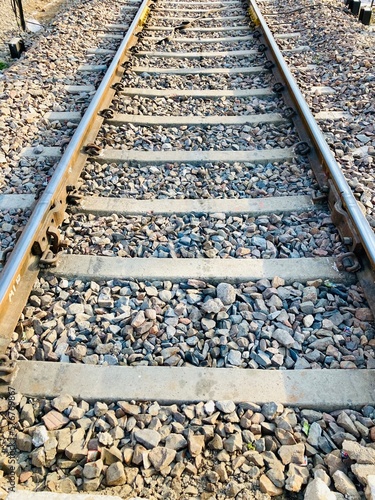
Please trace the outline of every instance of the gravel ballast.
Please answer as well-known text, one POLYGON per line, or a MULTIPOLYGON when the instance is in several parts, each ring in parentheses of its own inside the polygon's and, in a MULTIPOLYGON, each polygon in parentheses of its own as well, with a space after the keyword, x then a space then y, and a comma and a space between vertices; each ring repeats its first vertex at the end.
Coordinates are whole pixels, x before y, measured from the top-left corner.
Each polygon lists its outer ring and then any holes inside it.
POLYGON ((240 216, 227 216, 223 213, 199 215, 171 216, 157 216, 127 217, 115 214, 105 217, 77 214, 63 222, 68 225, 62 234, 64 239, 69 242, 69 253, 130 257, 241 258, 294 258, 337 255, 347 251, 342 245, 327 212, 318 211, 301 214, 293 213, 283 216, 273 214, 269 216, 252 217, 240 216))
POLYGON ((99 283, 45 277, 39 279, 31 294, 9 348, 9 354, 12 359, 21 359, 84 363, 89 364, 172 366, 192 365, 196 366, 262 369, 344 369, 371 368, 375 366, 373 317, 358 286, 347 287, 326 281, 317 280, 306 285, 297 282, 286 286, 282 278, 275 277, 272 282, 266 279, 234 285, 227 283, 212 285, 202 280, 191 279, 180 283, 156 281, 151 282, 114 280, 99 283))
POLYGON ((203 163, 196 165, 181 163, 173 163, 147 166, 134 163, 114 164, 100 164, 94 161, 86 163, 82 176, 85 181, 81 188, 81 192, 86 195, 93 195, 123 197, 132 197, 139 199, 168 198, 172 199, 227 198, 256 198, 260 196, 285 196, 305 194, 310 194, 317 186, 309 165, 299 159, 289 162, 261 165, 238 163, 231 164, 225 163, 203 163))
MULTIPOLYGON (((367 405, 360 411, 342 409, 329 413, 304 408, 289 408, 274 402, 259 405, 249 402, 235 404, 231 401, 208 401, 185 405, 162 405, 157 402, 118 401, 114 403, 76 401, 68 394, 63 393, 54 399, 31 399, 12 391, 8 400, 0 399, 0 415, 4 438, 10 438, 19 459, 19 464, 15 467, 17 490, 34 489, 60 493, 95 492, 120 495, 123 499, 133 497, 178 499, 197 498, 208 500, 223 498, 235 498, 239 500, 268 500, 273 497, 288 499, 322 500, 351 498, 360 500, 375 466, 374 431, 374 407, 367 405), (11 422, 6 417, 10 412, 14 417, 11 422)), ((4 477, 2 484, 3 493, 10 469, 9 459, 2 458, 4 477)))

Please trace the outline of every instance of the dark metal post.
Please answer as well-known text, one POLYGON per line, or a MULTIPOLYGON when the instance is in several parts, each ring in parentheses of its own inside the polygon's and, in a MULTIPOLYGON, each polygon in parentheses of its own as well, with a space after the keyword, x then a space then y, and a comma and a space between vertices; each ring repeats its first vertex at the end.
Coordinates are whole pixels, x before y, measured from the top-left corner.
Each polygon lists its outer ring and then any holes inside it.
POLYGON ((26 30, 26 26, 23 9, 22 2, 22 0, 16 0, 18 8, 20 20, 21 27, 24 32, 26 30))

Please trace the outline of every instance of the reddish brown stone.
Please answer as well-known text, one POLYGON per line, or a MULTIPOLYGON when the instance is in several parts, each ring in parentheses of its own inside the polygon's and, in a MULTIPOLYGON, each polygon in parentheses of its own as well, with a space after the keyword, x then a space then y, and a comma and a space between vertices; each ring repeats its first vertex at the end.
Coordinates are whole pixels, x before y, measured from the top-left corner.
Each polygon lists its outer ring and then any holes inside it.
POLYGON ((61 428, 65 425, 70 422, 69 418, 65 417, 64 415, 59 412, 55 410, 52 410, 42 417, 42 419, 44 423, 48 430, 56 430, 61 428))
POLYGON ((19 478, 19 482, 22 483, 26 482, 29 478, 31 478, 33 474, 32 471, 24 471, 20 474, 19 478))
POLYGON ((369 322, 374 320, 373 314, 369 308, 358 308, 355 313, 355 317, 361 321, 364 321, 369 322))

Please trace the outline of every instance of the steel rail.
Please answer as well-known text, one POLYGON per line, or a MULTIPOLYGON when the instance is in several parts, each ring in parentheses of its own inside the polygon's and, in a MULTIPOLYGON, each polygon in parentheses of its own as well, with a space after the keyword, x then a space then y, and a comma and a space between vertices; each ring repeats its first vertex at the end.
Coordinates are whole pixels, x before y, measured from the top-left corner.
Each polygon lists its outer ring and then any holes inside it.
POLYGON ((89 136, 93 123, 106 100, 109 89, 115 78, 119 78, 123 72, 120 64, 139 24, 143 21, 150 0, 143 0, 139 9, 112 61, 104 77, 62 157, 45 190, 36 205, 27 224, 13 250, 1 274, 0 291, 0 348, 4 347, 4 336, 12 333, 6 331, 15 326, 14 321, 8 318, 16 314, 15 305, 20 295, 25 301, 31 288, 30 280, 25 279, 29 288, 24 298, 25 291, 21 291, 24 274, 33 270, 34 276, 37 271, 37 257, 33 255, 32 249, 34 241, 41 236, 41 228, 45 227, 51 219, 51 210, 59 200, 57 198, 65 187, 72 174, 75 162, 87 158, 82 149, 89 136))
POLYGON ((255 0, 249 0, 252 9, 258 21, 269 46, 273 54, 279 70, 283 76, 295 103, 312 141, 319 152, 328 170, 345 206, 348 214, 356 228, 359 237, 369 260, 372 269, 375 269, 375 235, 363 214, 344 176, 315 120, 315 119, 287 65, 281 52, 255 0))

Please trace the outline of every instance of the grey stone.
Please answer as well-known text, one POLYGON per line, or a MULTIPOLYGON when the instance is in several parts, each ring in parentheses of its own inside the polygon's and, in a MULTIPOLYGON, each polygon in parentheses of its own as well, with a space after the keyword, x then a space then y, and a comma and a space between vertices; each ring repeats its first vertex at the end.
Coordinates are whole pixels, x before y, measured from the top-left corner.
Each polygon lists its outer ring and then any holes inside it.
POLYGON ((292 492, 299 492, 304 484, 306 484, 310 476, 309 471, 306 467, 302 467, 298 465, 291 463, 289 466, 285 485, 285 489, 292 492))
POLYGON ((312 315, 314 312, 315 306, 314 308, 314 303, 311 301, 305 301, 300 304, 300 309, 304 314, 308 315, 312 315))
POLYGON ((242 362, 242 359, 241 352, 237 350, 231 349, 229 352, 227 360, 233 366, 240 366, 242 362))
POLYGON ((338 491, 352 500, 360 500, 360 495, 357 490, 354 484, 347 475, 343 472, 338 470, 333 475, 333 479, 335 487, 338 491))
POLYGON ((305 447, 303 443, 299 443, 294 445, 282 445, 278 452, 281 459, 284 465, 292 463, 299 464, 304 464, 304 459, 305 447))
POLYGON ((180 434, 170 433, 172 434, 168 435, 165 441, 165 447, 171 449, 178 451, 186 447, 187 446, 187 442, 184 436, 180 434))
POLYGON ((307 440, 307 441, 310 445, 314 447, 318 447, 319 443, 319 439, 322 434, 322 429, 320 425, 316 422, 313 422, 310 426, 308 435, 307 440))
POLYGON ((275 485, 264 473, 259 479, 260 491, 269 495, 272 497, 281 495, 283 493, 283 489, 276 486, 275 485))
POLYGON ((108 466, 106 473, 106 482, 107 486, 117 486, 125 484, 127 480, 126 474, 122 462, 116 462, 108 466))
POLYGON ((284 473, 282 468, 278 467, 271 467, 266 473, 267 477, 271 480, 274 485, 279 488, 284 488, 285 482, 285 478, 284 473))
POLYGON ((358 464, 353 464, 351 467, 352 472, 353 472, 360 482, 361 484, 366 485, 367 483, 367 479, 369 475, 374 475, 375 477, 375 465, 373 464, 360 464, 356 463, 358 464))
POLYGON ((236 291, 232 284, 226 283, 220 283, 217 287, 217 297, 221 300, 224 305, 230 305, 234 303, 236 299, 236 291))
POLYGON ((217 409, 222 412, 226 414, 229 414, 235 411, 236 407, 233 401, 226 400, 228 401, 217 401, 215 404, 217 409))
POLYGON ((166 448, 158 446, 154 448, 149 452, 148 456, 151 463, 158 472, 168 466, 174 459, 176 455, 176 451, 166 448))
POLYGON ((334 343, 333 339, 329 337, 324 337, 326 338, 321 338, 316 340, 309 344, 309 347, 313 349, 316 349, 320 351, 325 352, 327 348, 329 345, 333 345, 334 343))
POLYGON ((307 487, 304 496, 304 500, 336 500, 336 496, 329 488, 320 478, 316 478, 310 482, 307 487))
POLYGON ((105 415, 108 411, 108 407, 106 403, 98 402, 96 402, 94 406, 94 412, 97 417, 100 417, 105 415))
POLYGON ((225 309, 225 307, 220 299, 216 298, 217 299, 209 299, 201 305, 201 309, 205 311, 207 313, 212 313, 216 314, 220 312, 221 310, 225 309))
POLYGON ((278 404, 274 402, 270 402, 262 405, 261 410, 262 415, 268 420, 274 420, 278 412, 278 404))
POLYGON ((290 347, 294 345, 295 340, 286 330, 279 328, 272 333, 272 337, 280 344, 285 347, 290 347))
POLYGON ((337 423, 347 431, 351 434, 358 438, 360 437, 360 434, 350 417, 350 416, 345 413, 346 412, 341 412, 337 419, 337 423))
POLYGON ((156 447, 159 443, 161 439, 160 435, 157 431, 149 429, 138 429, 134 431, 134 436, 137 441, 142 444, 147 448, 150 449, 156 447))
POLYGON ((303 409, 301 412, 301 417, 306 419, 309 423, 315 422, 322 419, 323 418, 323 414, 320 412, 314 410, 308 409, 303 409))
POLYGON ((351 459, 355 461, 360 464, 375 464, 375 449, 363 446, 356 442, 348 441, 344 441, 342 445, 343 451, 347 453, 351 459))
POLYGON ((243 442, 241 433, 237 432, 225 439, 223 445, 224 445, 224 449, 229 452, 232 453, 236 451, 241 451, 242 449, 243 442))
POLYGON ((83 471, 83 475, 86 479, 90 479, 99 478, 101 473, 103 469, 103 462, 100 458, 99 460, 93 462, 89 462, 84 465, 83 471))
POLYGON ((69 394, 65 394, 57 397, 53 399, 51 403, 54 408, 60 412, 62 412, 66 409, 74 402, 73 398, 69 394))

